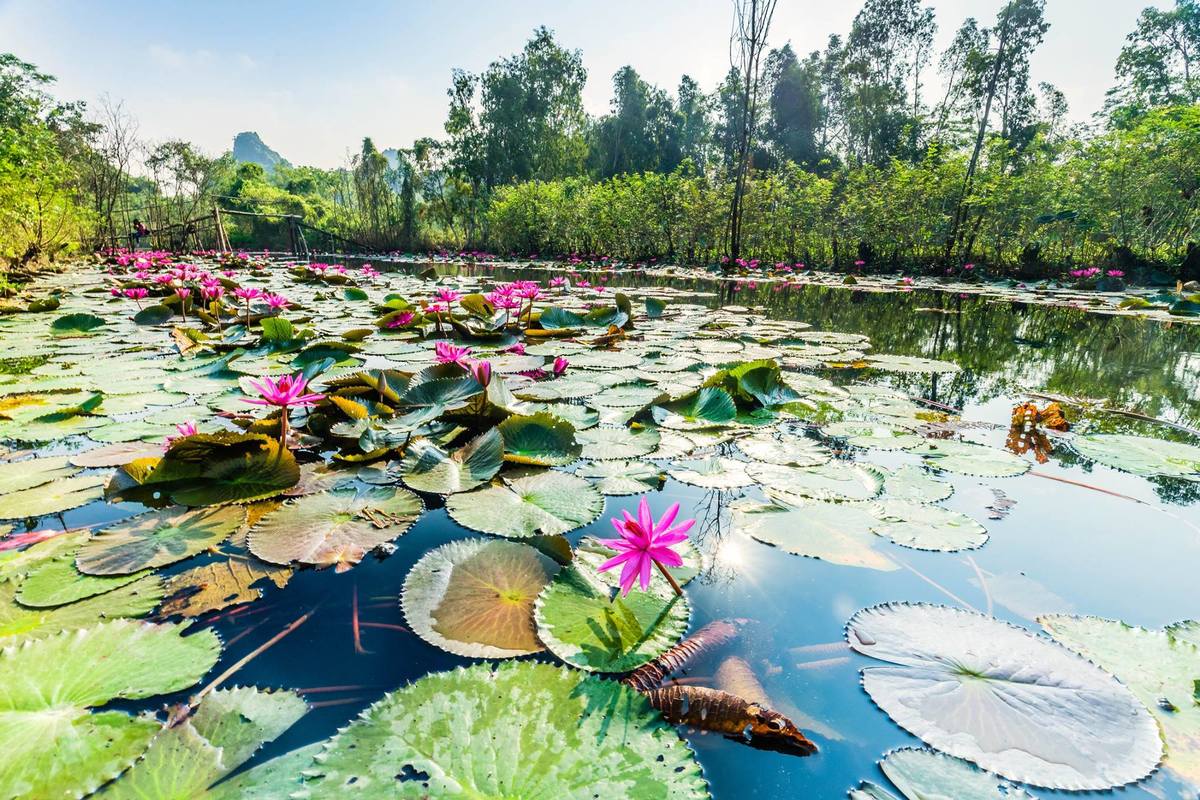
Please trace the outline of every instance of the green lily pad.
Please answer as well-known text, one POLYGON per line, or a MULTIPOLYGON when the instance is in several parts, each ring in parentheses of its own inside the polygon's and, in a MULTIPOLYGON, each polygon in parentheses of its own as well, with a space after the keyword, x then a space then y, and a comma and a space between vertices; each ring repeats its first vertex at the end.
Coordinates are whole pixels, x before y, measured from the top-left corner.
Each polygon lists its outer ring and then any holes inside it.
POLYGON ((533 619, 533 602, 560 568, 558 564, 529 545, 505 540, 468 539, 450 542, 426 553, 411 570, 404 584, 401 603, 410 628, 428 642, 452 653, 474 658, 503 658, 534 653, 544 649, 536 634, 533 619))
POLYGON ((379 701, 329 742, 311 770, 305 789, 315 797, 416 798, 452 796, 592 800, 598 797, 662 798, 666 800, 705 800, 709 795, 703 775, 689 748, 642 696, 621 684, 545 664, 508 662, 495 666, 487 664, 429 675, 379 701))
POLYGON ((593 460, 606 460, 629 459, 645 456, 657 449, 660 439, 658 430, 651 428, 631 428, 603 426, 576 432, 576 438, 582 445, 581 457, 593 460))
POLYGON ((884 494, 889 498, 926 503, 937 502, 948 498, 953 494, 954 488, 952 484, 933 478, 926 470, 914 465, 904 465, 887 474, 884 483, 884 494))
POLYGON ((577 439, 574 427, 564 420, 546 413, 538 413, 530 416, 512 415, 499 424, 499 431, 503 439, 505 460, 516 463, 543 466, 560 466, 572 463, 580 457, 582 446, 577 439))
POLYGON ((592 522, 598 518, 604 506, 603 496, 585 479, 570 474, 554 471, 530 472, 504 474, 492 485, 446 498, 446 510, 452 519, 469 529, 512 538, 523 538, 535 535, 552 535, 565 533, 592 522))
MULTIPOLYGON (((880 763, 880 768, 907 800, 1037 800, 1024 789, 983 771, 966 761, 935 751, 923 749, 904 748, 889 752, 880 763)), ((869 783, 850 793, 851 800, 874 800, 893 796, 876 786, 869 783)))
POLYGON ((404 484, 415 490, 438 494, 452 494, 471 490, 493 478, 503 465, 503 440, 497 428, 491 428, 460 448, 448 453, 428 439, 417 439, 410 443, 401 466, 404 484))
POLYGON ((846 439, 849 444, 859 447, 887 450, 910 450, 924 443, 925 439, 903 428, 879 423, 864 422, 855 420, 844 420, 823 426, 820 431, 824 436, 846 439))
POLYGON ((213 631, 200 631, 184 638, 181 626, 149 624, 118 620, 0 651, 0 735, 6 743, 5 769, 0 770, 0 795, 7 797, 84 797, 128 768, 143 754, 161 728, 161 723, 150 715, 132 716, 120 710, 88 712, 115 699, 137 699, 178 691, 194 684, 217 662, 221 645, 213 631))
POLYGON ((353 485, 342 485, 323 493, 306 495, 289 501, 260 520, 248 533, 248 546, 255 555, 267 562, 278 564, 297 562, 323 566, 333 565, 339 572, 358 563, 369 551, 402 535, 423 512, 423 503, 411 491, 391 486, 371 486, 360 488, 353 485))
POLYGON ((143 758, 104 791, 104 797, 119 800, 146 800, 150 798, 207 798, 206 789, 249 759, 263 744, 276 738, 298 721, 307 711, 306 703, 293 692, 261 690, 251 687, 216 690, 206 696, 194 714, 183 722, 166 729, 156 736, 143 758))
POLYGON ((1159 723, 1166 745, 1166 757, 1162 765, 1192 784, 1200 783, 1200 707, 1195 694, 1200 676, 1200 637, 1195 636, 1196 623, 1185 623, 1162 630, 1153 630, 1101 618, 1063 615, 1046 615, 1037 620, 1054 639, 1114 675, 1131 690, 1159 723))
POLYGON ((13 581, 0 584, 0 647, 48 637, 65 630, 84 628, 106 619, 145 617, 158 605, 164 594, 161 578, 152 574, 142 576, 135 581, 124 586, 70 603, 52 607, 33 607, 18 604, 13 581))
POLYGON ((0 519, 16 519, 61 513, 89 503, 102 497, 107 477, 100 475, 85 475, 55 480, 27 489, 3 495, 0 505, 0 519))
POLYGON ((678 430, 699 430, 731 424, 737 415, 737 408, 731 396, 724 389, 713 387, 705 387, 680 400, 662 405, 655 406, 651 409, 655 423, 663 427, 678 430))
POLYGON ((56 332, 89 332, 107 324, 104 318, 88 313, 74 313, 59 317, 51 323, 50 328, 56 332))
POLYGON ((874 507, 874 513, 883 521, 872 529, 874 533, 888 538, 897 544, 914 549, 947 552, 953 552, 981 547, 989 539, 986 529, 976 521, 966 515, 936 506, 905 500, 886 500, 874 507))
POLYGON ((763 432, 744 437, 736 440, 737 448, 752 460, 787 466, 805 467, 821 465, 829 461, 832 456, 829 450, 814 440, 804 437, 787 435, 777 436, 769 432, 763 432))
POLYGON ((862 506, 812 500, 793 506, 777 504, 739 503, 733 509, 732 528, 766 544, 772 545, 792 554, 823 560, 834 564, 886 571, 895 571, 900 567, 877 548, 881 540, 871 531, 880 521, 862 506))
POLYGON ((973 443, 951 440, 936 440, 911 450, 925 458, 927 464, 933 468, 955 473, 983 477, 1009 477, 1023 474, 1029 470, 1030 463, 1003 449, 973 443))
POLYGON ((631 495, 644 493, 658 488, 665 478, 665 474, 653 464, 643 461, 599 461, 586 464, 576 470, 575 475, 597 481, 596 485, 600 492, 607 496, 631 495))
POLYGON ((160 567, 180 561, 215 546, 233 534, 243 522, 244 516, 242 509, 228 507, 222 508, 188 510, 175 507, 147 513, 105 528, 81 546, 75 563, 81 572, 92 575, 127 575, 149 568, 160 567))
POLYGON ((746 470, 751 479, 758 482, 771 497, 793 504, 809 499, 844 501, 860 501, 872 499, 878 495, 883 485, 884 475, 880 469, 868 464, 854 464, 838 461, 812 467, 790 467, 772 464, 750 463, 746 470))
POLYGON ((673 467, 668 470, 668 474, 677 481, 702 488, 723 490, 748 487, 754 485, 755 481, 747 472, 747 462, 725 457, 712 457, 708 458, 677 461, 673 467))
POLYGON ((619 569, 600 573, 596 569, 613 554, 601 548, 579 548, 571 565, 560 571, 537 599, 535 615, 539 637, 553 654, 568 663, 588 671, 625 672, 651 660, 676 644, 686 631, 691 610, 685 596, 677 596, 664 577, 653 572, 649 590, 643 592, 637 585, 623 598, 618 588, 619 569))
POLYGON ((77 467, 72 466, 65 456, 28 459, 12 462, 0 463, 0 496, 31 489, 57 479, 67 478, 79 471, 77 467))
POLYGON ((847 637, 852 649, 890 665, 863 669, 863 686, 872 699, 900 726, 938 750, 969 761, 1010 780, 1056 789, 1100 791, 1140 780, 1155 769, 1163 753, 1156 722, 1128 689, 1092 663, 1056 643, 995 618, 954 608, 922 604, 887 604, 862 610, 848 622, 847 637))
POLYGON ((1083 456, 1110 467, 1146 477, 1160 476, 1200 480, 1200 447, 1171 441, 1123 434, 1094 434, 1076 437, 1071 440, 1072 447, 1083 456))

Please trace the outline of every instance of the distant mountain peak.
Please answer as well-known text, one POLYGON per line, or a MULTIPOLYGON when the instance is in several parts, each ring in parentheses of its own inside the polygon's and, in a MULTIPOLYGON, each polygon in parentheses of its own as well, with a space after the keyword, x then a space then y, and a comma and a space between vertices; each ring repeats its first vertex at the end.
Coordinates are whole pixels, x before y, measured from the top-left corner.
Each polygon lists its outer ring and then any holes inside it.
POLYGON ((281 164, 286 167, 291 167, 290 163, 277 152, 266 145, 257 133, 252 131, 245 131, 237 134, 234 139, 232 154, 236 162, 242 163, 247 162, 260 164, 267 173, 273 172, 275 167, 281 164))

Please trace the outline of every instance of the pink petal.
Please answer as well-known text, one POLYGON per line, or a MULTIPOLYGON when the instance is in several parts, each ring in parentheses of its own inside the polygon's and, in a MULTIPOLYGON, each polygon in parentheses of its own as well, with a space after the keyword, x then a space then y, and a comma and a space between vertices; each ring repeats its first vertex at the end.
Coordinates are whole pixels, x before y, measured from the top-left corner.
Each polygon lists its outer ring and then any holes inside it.
POLYGON ((642 555, 640 551, 628 551, 619 554, 606 561, 596 569, 601 572, 614 568, 618 565, 627 562, 631 559, 638 559, 642 555))
POLYGON ((656 534, 668 530, 678 514, 680 507, 678 502, 671 505, 660 519, 654 526, 654 531, 656 534))
POLYGON ((670 566, 675 567, 680 566, 684 563, 681 555, 667 548, 654 548, 647 552, 650 558, 666 566, 670 566))
POLYGON ((620 578, 620 582, 623 592, 623 596, 628 594, 638 576, 640 566, 643 560, 639 557, 627 561, 622 571, 620 578))
POLYGON ((652 561, 649 557, 645 557, 641 560, 640 581, 642 590, 644 591, 648 590, 650 581, 652 561))
POLYGON ((652 535, 654 528, 654 521, 647 500, 643 497, 640 502, 638 508, 638 519, 641 529, 648 535, 652 535))

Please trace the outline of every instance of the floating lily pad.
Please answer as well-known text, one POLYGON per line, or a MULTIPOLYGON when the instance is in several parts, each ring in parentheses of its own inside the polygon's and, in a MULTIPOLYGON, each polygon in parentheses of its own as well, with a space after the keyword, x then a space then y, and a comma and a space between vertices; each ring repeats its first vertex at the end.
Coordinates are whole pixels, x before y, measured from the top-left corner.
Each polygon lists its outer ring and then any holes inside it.
POLYGON ((888 354, 867 356, 864 360, 868 366, 875 368, 893 372, 946 374, 959 372, 961 367, 951 362, 917 357, 888 354))
POLYGON ((134 582, 147 573, 140 573, 108 577, 93 576, 80 573, 75 566, 76 550, 88 536, 84 533, 75 535, 69 534, 55 538, 64 540, 67 546, 29 571, 21 581, 16 598, 22 605, 34 608, 46 608, 64 605, 108 592, 134 582))
POLYGON ((486 533, 514 538, 565 533, 592 522, 599 517, 604 505, 604 498, 588 481, 575 475, 552 471, 505 474, 489 486, 465 493, 452 495, 446 500, 446 509, 450 517, 465 527, 486 533))
POLYGON ((883 521, 872 529, 875 533, 888 538, 897 544, 915 549, 948 552, 980 548, 988 539, 986 528, 966 515, 936 506, 905 500, 887 500, 875 507, 874 513, 883 521))
POLYGON ((103 497, 103 487, 108 478, 101 475, 86 475, 50 481, 31 488, 3 495, 0 505, 0 519, 16 519, 61 513, 86 504, 103 497))
POLYGON ((1071 440, 1072 447, 1083 456, 1110 467, 1146 477, 1159 476, 1200 480, 1200 447, 1171 441, 1124 434, 1094 434, 1076 437, 1071 440))
POLYGON ((656 424, 666 428, 678 430, 699 430, 731 424, 737 415, 737 408, 731 396, 721 388, 705 387, 677 402, 652 407, 652 414, 656 424))
POLYGON ((914 465, 904 465, 887 474, 884 483, 884 494, 890 498, 926 503, 937 502, 948 498, 953 494, 954 488, 952 484, 935 479, 926 470, 914 465))
POLYGON ((982 477, 1009 477, 1023 474, 1029 470, 1030 463, 1005 450, 973 443, 951 440, 938 440, 926 444, 912 451, 924 457, 928 466, 949 472, 982 477))
POLYGON ((178 615, 185 617, 196 617, 212 611, 257 600, 262 597, 262 586, 269 582, 282 589, 292 577, 292 569, 242 557, 233 557, 222 561, 216 561, 175 574, 166 581, 164 591, 167 598, 163 603, 158 616, 162 618, 178 615))
POLYGON ((597 481, 596 486, 602 494, 610 496, 640 494, 658 488, 665 478, 665 474, 653 464, 642 461, 596 461, 582 466, 576 470, 576 475, 597 481))
POLYGON ((501 658, 530 654, 545 649, 536 636, 533 619, 533 602, 560 568, 558 564, 529 545, 505 540, 468 539, 448 543, 426 553, 410 572, 405 581, 401 603, 410 628, 428 642, 458 655, 481 658, 501 658))
POLYGON ((157 575, 143 575, 136 581, 100 594, 62 605, 51 607, 32 607, 16 602, 15 585, 11 582, 0 583, 0 647, 52 636, 64 630, 84 628, 103 620, 146 616, 157 606, 163 595, 162 581, 157 575))
POLYGON ((767 432, 758 433, 738 439, 736 443, 739 450, 753 460, 780 465, 801 467, 816 466, 828 462, 832 456, 829 450, 814 440, 804 437, 786 435, 778 436, 767 432))
POLYGON ((862 422, 855 420, 845 420, 822 426, 821 433, 826 436, 846 439, 849 444, 859 447, 887 450, 909 450, 922 444, 925 439, 903 428, 879 423, 862 422))
POLYGON ((651 428, 641 428, 607 427, 601 426, 576 433, 576 438, 583 445, 581 457, 596 460, 611 460, 635 458, 647 455, 657 449, 660 439, 657 429, 651 428))
POLYGON ((261 559, 275 564, 304 563, 320 566, 334 565, 339 572, 356 564, 371 550, 403 534, 424 510, 421 500, 412 492, 392 486, 371 486, 363 488, 344 484, 324 493, 306 495, 289 501, 277 510, 270 512, 249 531, 248 542, 250 550, 261 559))
POLYGON ((66 457, 45 457, 5 463, 0 463, 0 496, 33 488, 55 480, 69 477, 79 471, 77 467, 73 467, 66 457))
POLYGON ((794 506, 774 504, 740 503, 734 507, 732 528, 766 544, 772 545, 792 554, 823 560, 835 564, 887 571, 898 570, 899 566, 878 549, 880 539, 871 531, 880 521, 862 506, 832 503, 813 500, 794 506))
POLYGON ((701 800, 709 797, 703 774, 688 747, 642 696, 621 684, 545 664, 505 662, 497 666, 487 664, 429 675, 379 701, 330 741, 312 769, 304 787, 316 797, 372 797, 419 798, 461 794, 474 797, 546 798, 588 800, 599 797, 662 798, 666 800, 701 800))
POLYGON ((707 489, 717 489, 724 490, 753 486, 756 480, 747 473, 747 462, 725 457, 710 457, 712 458, 685 460, 676 462, 674 467, 668 470, 668 474, 677 481, 707 489))
POLYGON ((505 460, 517 463, 544 466, 559 466, 569 464, 578 459, 583 447, 577 440, 575 429, 569 422, 546 413, 538 413, 530 416, 512 415, 499 425, 499 431, 503 439, 505 460))
POLYGON ((679 641, 687 629, 690 608, 685 596, 677 596, 662 576, 653 573, 649 591, 642 591, 637 587, 621 598, 617 584, 619 570, 600 573, 596 570, 612 553, 600 549, 577 549, 573 563, 559 572, 537 599, 535 615, 539 637, 557 657, 584 670, 604 672, 622 672, 631 670, 664 652, 679 641))
POLYGON ((1012 780, 1059 790, 1104 790, 1142 779, 1156 767, 1163 753, 1156 722, 1129 690, 1090 662, 1061 646, 995 618, 953 608, 921 604, 888 604, 862 610, 849 621, 846 633, 852 649, 893 666, 864 668, 863 685, 868 694, 898 725, 937 749, 1012 780))
POLYGON ((217 661, 221 646, 213 631, 200 631, 184 638, 180 627, 117 620, 0 651, 0 735, 5 743, 4 769, 0 771, 0 795, 7 797, 83 797, 121 773, 143 754, 162 726, 152 715, 132 716, 120 710, 88 712, 115 699, 139 699, 181 690, 197 682, 217 661))
POLYGON ((1166 744, 1165 767, 1193 784, 1200 784, 1200 703, 1197 699, 1197 682, 1200 678, 1200 638, 1194 635, 1196 623, 1188 623, 1163 630, 1152 630, 1102 618, 1059 615, 1047 615, 1037 619, 1054 639, 1111 673, 1133 692, 1160 724, 1166 744))
POLYGON ((404 484, 415 490, 438 494, 452 494, 471 490, 493 478, 502 466, 504 443, 498 429, 492 428, 481 434, 460 448, 448 453, 428 439, 417 439, 410 443, 401 466, 404 484))
POLYGON ((124 575, 177 562, 215 546, 233 534, 243 522, 243 513, 240 508, 188 509, 173 508, 147 513, 105 528, 81 546, 76 563, 81 572, 93 575, 124 575))
POLYGON ((883 485, 884 475, 878 468, 864 464, 850 464, 838 461, 812 467, 792 467, 751 462, 746 471, 750 477, 764 487, 769 495, 793 504, 807 499, 860 501, 872 499, 878 495, 883 485))
MULTIPOLYGON (((1035 800, 1034 796, 1023 789, 986 772, 963 760, 931 750, 904 748, 889 752, 880 763, 880 768, 907 800, 1035 800)), ((893 797, 877 786, 869 783, 850 793, 851 800, 873 800, 893 797)))

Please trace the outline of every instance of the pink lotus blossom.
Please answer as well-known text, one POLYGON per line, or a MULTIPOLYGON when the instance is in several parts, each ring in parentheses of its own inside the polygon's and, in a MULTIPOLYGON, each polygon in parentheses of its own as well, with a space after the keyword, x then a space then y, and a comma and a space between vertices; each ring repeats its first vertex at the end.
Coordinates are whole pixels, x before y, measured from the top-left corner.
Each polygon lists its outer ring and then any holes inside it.
POLYGON ((511 346, 500 351, 503 353, 510 353, 518 355, 525 355, 526 351, 526 347, 524 343, 519 342, 511 346))
POLYGON ((560 376, 565 373, 569 365, 569 360, 562 356, 557 356, 554 361, 552 369, 555 376, 560 376))
POLYGON ((623 565, 620 577, 622 596, 627 596, 636 581, 640 580, 640 587, 644 592, 650 588, 651 567, 657 567, 679 593, 678 586, 665 568, 683 566, 683 557, 671 547, 686 541, 688 530, 694 525, 694 518, 674 526, 679 510, 679 503, 672 504, 657 522, 653 518, 647 502, 644 497, 639 504, 636 519, 626 510, 622 519, 612 517, 611 521, 620 538, 613 540, 601 540, 603 544, 618 551, 617 555, 607 560, 597 569, 602 572, 623 565))
POLYGON ((442 302, 447 304, 447 305, 456 301, 462 296, 459 292, 449 289, 440 289, 436 291, 435 296, 442 302))
POLYGON ((569 280, 565 277, 553 277, 549 282, 549 286, 553 288, 569 287, 569 280))
POLYGON ((191 289, 187 288, 180 287, 175 290, 175 294, 182 300, 186 300, 191 294, 191 289))
POLYGON ((860 268, 864 266, 865 266, 866 261, 860 259, 854 262, 854 266, 860 268))
POLYGON ((471 353, 470 348, 459 347, 444 340, 440 340, 435 345, 436 360, 440 363, 454 363, 467 368, 469 363, 468 358, 471 353))
POLYGON ((385 327, 391 329, 403 327, 407 326, 412 323, 415 318, 415 314, 410 311, 402 311, 394 318, 387 323, 385 327))
POLYGON ((1122 270, 1115 269, 1111 269, 1106 272, 1106 276, 1113 278, 1123 278, 1125 274, 1122 270))
POLYGON ((110 293, 112 297, 116 298, 121 296, 122 292, 121 288, 119 286, 115 286, 110 289, 110 293))
POLYGON ((224 295, 224 289, 219 283, 203 284, 200 290, 203 297, 208 300, 213 300, 218 299, 224 295))
POLYGON ((269 308, 275 310, 283 310, 289 307, 292 303, 285 297, 278 294, 266 294, 265 299, 269 308))
POLYGON ((124 290, 125 296, 131 299, 139 300, 147 297, 149 292, 145 287, 134 287, 124 290))
POLYGON ((260 289, 253 287, 239 287, 232 293, 238 298, 247 301, 247 303, 251 300, 261 297, 263 294, 260 289))
POLYGON ((976 266, 972 263, 969 263, 964 265, 963 269, 969 271, 973 270, 976 266))
POLYGON ((306 393, 307 381, 302 372, 294 375, 285 375, 277 379, 265 377, 258 381, 248 380, 249 384, 260 394, 261 398, 242 398, 243 402, 261 406, 276 406, 285 409, 293 407, 305 407, 314 405, 326 396, 316 393, 306 393))
POLYGON ((176 424, 177 435, 170 435, 165 438, 165 444, 168 448, 178 439, 198 434, 197 423, 192 420, 185 422, 176 424))
POLYGON ((472 375, 479 384, 485 387, 489 385, 492 374, 492 367, 489 361, 483 360, 468 363, 468 368, 472 375))

